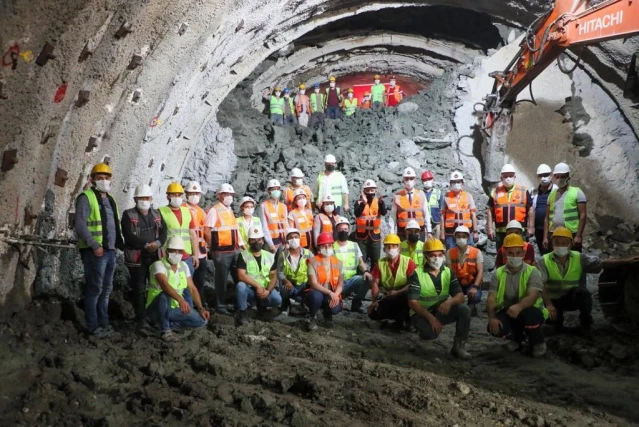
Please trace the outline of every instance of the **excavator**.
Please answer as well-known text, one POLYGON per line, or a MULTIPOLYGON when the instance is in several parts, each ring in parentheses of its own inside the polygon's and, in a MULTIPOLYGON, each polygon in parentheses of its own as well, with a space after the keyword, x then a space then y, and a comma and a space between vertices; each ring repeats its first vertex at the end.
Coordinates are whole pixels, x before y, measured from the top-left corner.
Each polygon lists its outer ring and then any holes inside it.
MULTIPOLYGON (((639 34, 639 0, 606 0, 602 1, 580 0, 555 0, 553 7, 539 17, 528 27, 517 54, 504 70, 491 73, 490 77, 495 78, 492 93, 485 97, 484 111, 476 111, 483 116, 482 130, 488 138, 485 163, 486 167, 485 180, 491 183, 498 182, 500 169, 504 162, 506 141, 512 126, 512 114, 518 103, 517 97, 538 76, 556 60, 563 72, 570 73, 578 66, 578 59, 572 70, 565 70, 559 58, 569 48, 595 44, 603 41, 630 37, 639 34)), ((639 267, 605 270, 599 278, 599 300, 603 315, 611 321, 628 320, 639 325, 639 267)), ((639 51, 632 56, 623 96, 639 103, 639 51)), ((524 100, 535 103, 531 88, 531 99, 524 100)))

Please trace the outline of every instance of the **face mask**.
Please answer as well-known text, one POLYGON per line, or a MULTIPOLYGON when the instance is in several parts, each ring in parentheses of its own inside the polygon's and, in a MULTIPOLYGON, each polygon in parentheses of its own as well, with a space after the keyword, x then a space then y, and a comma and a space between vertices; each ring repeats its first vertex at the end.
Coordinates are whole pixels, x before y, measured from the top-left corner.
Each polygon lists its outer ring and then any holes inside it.
POLYGON ((559 178, 561 179, 557 179, 557 185, 559 188, 563 188, 567 186, 568 184, 568 178, 559 178))
POLYGON ((349 93, 348 96, 348 98, 353 98, 353 94, 349 93))
POLYGON ((515 257, 507 256, 507 262, 510 267, 514 268, 518 268, 522 266, 523 262, 523 257, 515 257))
POLYGON ((373 193, 371 194, 365 194, 366 198, 368 203, 370 203, 374 200, 375 196, 375 194, 373 193))
POLYGON ((462 190, 463 184, 461 183, 456 183, 451 186, 452 191, 456 191, 457 192, 462 190))
POLYGON ((327 164, 325 167, 326 171, 329 171, 330 172, 335 170, 336 166, 335 164, 327 164))
POLYGON ((412 243, 416 243, 419 239, 419 235, 417 234, 411 234, 407 235, 407 240, 412 243))
POLYGON ((456 241, 457 246, 460 247, 466 247, 468 240, 468 238, 457 238, 456 241))
POLYGON ((151 205, 151 201, 146 201, 140 200, 136 202, 137 208, 140 210, 145 211, 149 209, 151 205))
POLYGON ((338 240, 343 242, 348 240, 349 232, 347 231, 339 231, 338 230, 337 235, 338 240))
POLYGON ((305 199, 298 199, 296 202, 297 206, 301 209, 302 209, 306 206, 307 202, 307 200, 305 199))
POLYGON ((440 269, 444 262, 444 257, 431 257, 433 258, 428 258, 429 265, 434 269, 440 269))
POLYGON ((288 242, 289 248, 294 249, 296 249, 300 247, 300 239, 296 238, 295 238, 288 240, 288 242))
POLYGON ((551 181, 550 175, 546 177, 541 177, 539 178, 539 182, 544 185, 548 185, 551 181))
POLYGON ((170 264, 175 265, 179 263, 182 259, 182 254, 180 253, 169 253, 167 258, 170 264))
POLYGON ((335 207, 335 206, 331 204, 332 205, 327 205, 324 207, 324 211, 327 213, 332 213, 334 211, 335 207))
POLYGON ((279 199, 279 198, 281 195, 281 190, 274 190, 270 192, 270 196, 274 199, 279 199))
POLYGON ((274 94, 278 97, 282 96, 281 95, 281 92, 277 92, 274 94))
POLYGON ((398 248, 395 248, 387 250, 385 252, 387 258, 392 259, 396 258, 399 254, 399 250, 398 248))
POLYGON ((111 185, 111 181, 109 180, 97 180, 99 181, 94 181, 95 183, 95 188, 100 192, 108 192, 110 189, 111 185))
POLYGON ((300 90, 300 94, 303 95, 305 94, 305 90, 300 90))
POLYGON ((170 205, 175 208, 177 208, 181 206, 183 202, 183 201, 182 197, 172 197, 170 200, 170 205))
POLYGON ((554 254, 560 257, 563 257, 569 254, 570 250, 569 251, 569 247, 554 247, 553 250, 554 254))
POLYGON ((414 188, 415 184, 415 180, 410 180, 408 181, 404 181, 404 185, 405 189, 410 190, 411 190, 414 188))
POLYGON ((375 84, 379 84, 380 82, 380 80, 375 80, 375 82, 374 80, 375 84))
POLYGON ((258 252, 262 250, 263 244, 262 242, 254 242, 250 244, 250 248, 252 252, 258 252))
POLYGON ((284 96, 285 98, 289 98, 289 94, 287 93, 285 93, 284 96))
POLYGON ((251 207, 253 208, 244 208, 243 211, 244 215, 248 216, 252 216, 254 212, 255 208, 251 207))
POLYGON ((504 186, 509 187, 513 185, 515 180, 514 177, 508 177, 502 179, 502 182, 504 186))
POLYGON ((330 87, 333 88, 334 88, 336 84, 334 83, 330 83, 330 87))
POLYGON ((434 182, 433 180, 428 180, 423 182, 424 186, 425 189, 429 190, 433 188, 434 182))
POLYGON ((328 257, 332 255, 332 250, 333 249, 324 247, 325 248, 321 248, 320 251, 321 255, 325 257, 328 257))
POLYGON ((315 94, 316 93, 319 93, 321 91, 319 90, 321 89, 318 88, 314 89, 315 94))
POLYGON ((200 202, 201 196, 199 195, 194 195, 192 196, 188 196, 187 200, 189 204, 196 205, 200 202))
POLYGON ((233 202, 233 196, 225 196, 224 198, 223 196, 222 202, 225 206, 229 207, 233 202))
POLYGON ((390 86, 395 86, 396 82, 391 80, 390 82, 390 86))
POLYGON ((300 178, 294 178, 293 180, 293 184, 298 187, 302 185, 303 184, 303 180, 300 178))

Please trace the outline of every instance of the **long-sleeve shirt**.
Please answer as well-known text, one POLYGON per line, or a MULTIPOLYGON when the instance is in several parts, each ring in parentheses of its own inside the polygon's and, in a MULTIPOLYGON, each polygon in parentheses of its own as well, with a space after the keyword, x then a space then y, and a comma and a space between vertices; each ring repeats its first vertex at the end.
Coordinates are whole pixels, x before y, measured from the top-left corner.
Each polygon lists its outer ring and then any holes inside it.
POLYGON ((139 210, 137 211, 139 221, 137 227, 139 230, 139 235, 134 234, 132 228, 132 224, 126 210, 122 216, 121 225, 126 247, 130 249, 142 250, 150 243, 156 242, 158 247, 162 247, 167 239, 167 229, 165 221, 158 212, 157 214, 161 219, 161 226, 156 240, 156 223, 150 209, 146 214, 142 214, 139 210))
MULTIPOLYGON (((425 193, 419 189, 419 194, 421 202, 422 209, 424 221, 425 229, 428 233, 432 233, 432 227, 430 213, 430 208, 427 201, 425 193)), ((395 202, 395 196, 393 196, 393 200, 392 204, 391 213, 389 220, 389 226, 392 233, 397 233, 396 223, 397 213, 397 205, 395 202)), ((406 190, 407 194, 415 193, 416 189, 411 190, 406 190)))
POLYGON ((113 211, 110 201, 108 197, 98 197, 98 202, 101 203, 103 212, 106 216, 106 241, 100 245, 92 235, 88 228, 87 223, 91 210, 87 196, 82 193, 77 199, 76 203, 75 224, 75 231, 79 238, 85 241, 90 248, 95 251, 102 246, 106 249, 116 249, 117 236, 118 232, 116 223, 117 213, 113 211))
MULTIPOLYGON (((360 200, 356 200, 354 207, 354 211, 355 217, 360 217, 362 214, 366 205, 370 205, 370 203, 360 200)), ((386 215, 388 211, 383 200, 378 198, 378 208, 379 216, 382 217, 386 215)))

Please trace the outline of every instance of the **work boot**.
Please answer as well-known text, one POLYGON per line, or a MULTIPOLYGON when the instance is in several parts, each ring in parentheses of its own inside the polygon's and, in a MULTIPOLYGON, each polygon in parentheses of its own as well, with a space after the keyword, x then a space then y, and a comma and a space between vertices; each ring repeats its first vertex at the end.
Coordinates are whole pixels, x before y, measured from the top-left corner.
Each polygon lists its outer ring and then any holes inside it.
POLYGON ((539 358, 537 357, 542 357, 545 355, 547 348, 545 343, 541 343, 533 346, 532 355, 534 357, 539 358))
POLYGON ((330 313, 325 313, 324 316, 324 322, 326 327, 329 328, 333 328, 334 326, 333 315, 330 313))
POLYGON ((178 335, 175 334, 172 330, 168 330, 168 331, 162 333, 161 338, 163 341, 168 343, 177 342, 179 339, 178 335))
POLYGON ((465 347, 466 341, 464 341, 459 338, 455 338, 453 346, 451 349, 451 354, 455 357, 466 360, 471 358, 471 355, 465 349, 465 347))
POLYGON ((247 324, 249 323, 249 319, 247 315, 246 311, 240 311, 238 316, 237 318, 237 322, 238 326, 242 326, 247 324))
POLYGON ((317 323, 315 318, 311 318, 308 323, 307 327, 308 331, 313 331, 317 329, 317 323))
POLYGON ((362 314, 364 313, 364 309, 362 307, 362 300, 357 299, 352 301, 351 310, 351 312, 362 314))
POLYGON ((262 321, 266 321, 267 319, 267 308, 263 306, 258 306, 257 309, 257 315, 258 319, 262 321))
POLYGON ((512 340, 507 343, 503 345, 503 348, 509 352, 514 352, 520 349, 520 343, 513 340, 512 340))
POLYGON ((478 313, 477 304, 472 304, 471 306, 470 304, 471 312, 471 317, 478 317, 478 313))
POLYGON ((229 315, 229 312, 226 306, 217 306, 215 310, 216 313, 220 315, 229 315))
POLYGON ((291 305, 291 303, 290 298, 287 298, 283 300, 280 310, 283 315, 285 312, 287 317, 290 311, 291 305))
POLYGON ((401 320, 395 320, 390 326, 390 328, 393 332, 400 333, 404 326, 404 322, 401 320))

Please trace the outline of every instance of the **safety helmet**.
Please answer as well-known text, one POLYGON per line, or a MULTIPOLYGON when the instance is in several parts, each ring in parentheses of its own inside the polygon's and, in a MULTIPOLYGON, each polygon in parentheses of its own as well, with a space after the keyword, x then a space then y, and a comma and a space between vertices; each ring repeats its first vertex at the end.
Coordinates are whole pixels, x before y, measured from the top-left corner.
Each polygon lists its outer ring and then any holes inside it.
POLYGON ((501 172, 501 174, 506 173, 514 173, 516 172, 514 167, 510 164, 506 164, 502 167, 501 172))
POLYGON ((172 193, 184 193, 184 190, 181 184, 177 182, 172 182, 167 188, 166 192, 167 194, 172 193))
POLYGON ((440 239, 436 239, 432 238, 434 239, 429 239, 424 242, 423 250, 424 252, 445 251, 445 249, 443 244, 440 239))
POLYGON ((230 184, 226 183, 223 183, 218 189, 218 194, 225 193, 235 194, 235 192, 233 188, 230 184))
POLYGON ((184 191, 188 192, 197 193, 202 193, 202 191, 201 187, 199 183, 195 181, 191 181, 187 183, 186 190, 184 191))
POLYGON ((330 76, 329 81, 331 82, 335 82, 336 80, 337 79, 333 76, 330 76))
POLYGON ((570 168, 567 164, 562 162, 555 165, 553 173, 556 174, 569 174, 570 172, 570 168))
POLYGON ((281 187, 280 183, 278 180, 274 179, 270 179, 267 184, 267 189, 275 187, 281 187))
POLYGON ((368 92, 367 90, 364 94, 364 96, 369 96, 370 94, 369 90, 368 92))
POLYGON ((344 224, 348 225, 348 226, 350 230, 350 224, 349 220, 345 217, 344 216, 340 216, 340 217, 336 223, 335 226, 336 229, 339 225, 344 224))
POLYGON ((505 248, 516 247, 524 247, 524 242, 522 237, 518 234, 509 234, 504 238, 503 245, 501 245, 505 248))
POLYGON ((293 168, 290 173, 290 177, 293 178, 302 178, 305 176, 302 171, 298 168, 293 168))
POLYGON ((335 199, 334 198, 331 194, 326 194, 328 195, 325 195, 322 201, 323 205, 325 203, 335 203, 335 199))
POLYGON ((241 209, 245 202, 252 202, 255 206, 256 204, 255 200, 251 197, 249 196, 245 196, 241 198, 239 205, 239 206, 241 209))
POLYGON ((506 228, 507 230, 510 229, 516 229, 524 231, 523 230, 523 228, 520 222, 516 220, 512 220, 507 224, 506 228))
POLYGON ((407 224, 405 228, 406 230, 410 229, 414 229, 421 230, 421 228, 419 224, 416 220, 412 219, 407 224))
POLYGON ((334 242, 333 236, 332 233, 324 232, 319 235, 317 241, 317 245, 319 246, 329 244, 333 244, 334 242))
POLYGON ((281 87, 277 86, 276 88, 275 86, 275 90, 276 92, 280 91, 281 93, 281 87))
POLYGON ((296 228, 291 228, 287 230, 286 234, 286 238, 288 238, 289 235, 294 233, 301 234, 299 230, 296 228))
POLYGON ((377 188, 377 186, 375 182, 371 179, 367 179, 364 183, 363 187, 364 189, 369 188, 377 188))
POLYGON ((374 79, 380 79, 381 78, 379 74, 376 74, 374 77, 374 79))
POLYGON ((248 238, 250 239, 254 239, 263 238, 264 234, 262 228, 258 226, 254 227, 252 227, 249 231, 248 238))
POLYGON ((568 229, 564 227, 557 227, 559 228, 555 229, 552 235, 553 239, 555 237, 566 237, 571 239, 572 241, 573 237, 573 236, 569 229, 568 229))
POLYGON ((458 233, 463 233, 470 234, 470 231, 467 226, 462 226, 464 225, 460 226, 459 226, 455 229, 454 234, 455 235, 458 233))
POLYGON ((403 178, 416 178, 416 174, 413 168, 409 167, 407 167, 403 172, 403 178))
POLYGON ((393 74, 391 77, 390 75, 390 80, 396 80, 396 78, 393 74))
POLYGON ((347 92, 348 93, 354 93, 354 90, 351 88, 349 88, 347 92))
POLYGON ((167 242, 167 249, 180 250, 184 250, 185 246, 184 242, 182 238, 178 236, 174 236, 170 238, 169 238, 167 242))
POLYGON ((541 164, 537 169, 537 170, 536 174, 539 175, 547 173, 552 173, 552 170, 549 165, 545 164, 541 164))
POLYGON ((150 186, 146 184, 140 184, 135 188, 134 197, 152 197, 153 193, 150 186))
POLYGON ((302 83, 299 85, 299 89, 302 90, 306 89, 306 87, 304 83, 302 83))
POLYGON ((112 173, 111 169, 109 165, 105 163, 99 163, 94 166, 91 171, 91 176, 95 174, 101 173, 104 174, 112 175, 112 173))
POLYGON ((324 159, 324 163, 335 163, 337 162, 335 156, 331 154, 327 154, 324 159))
POLYGON ((401 244, 401 241, 398 235, 394 234, 388 234, 384 239, 383 244, 385 245, 390 244, 394 244, 398 245, 401 244))
POLYGON ((302 195, 306 196, 306 192, 301 188, 294 190, 293 196, 294 194, 294 199, 298 196, 302 195))
POLYGON ((422 181, 429 180, 435 179, 434 178, 432 172, 428 171, 424 171, 421 176, 422 181))
POLYGON ((284 88, 283 93, 289 93, 290 92, 289 88, 284 88))
POLYGON ((312 86, 315 88, 320 88, 320 84, 318 83, 317 83, 312 86))
POLYGON ((450 174, 449 181, 453 181, 464 180, 463 174, 459 171, 455 171, 450 174))

